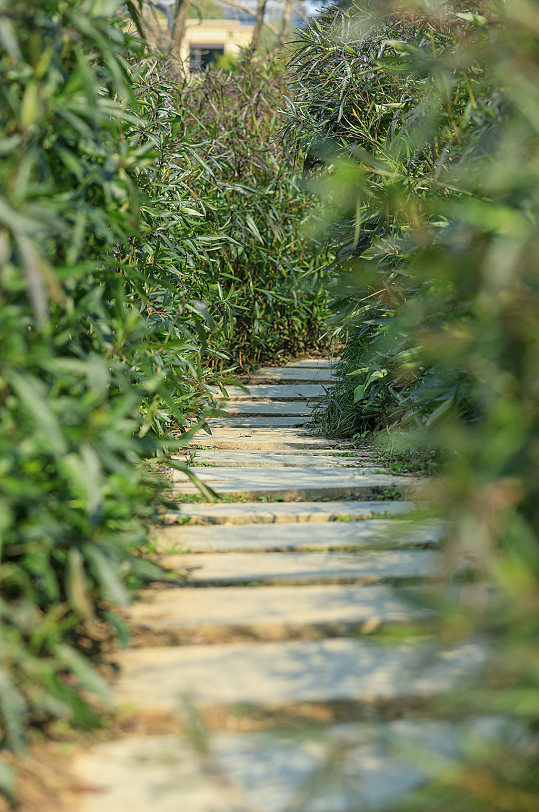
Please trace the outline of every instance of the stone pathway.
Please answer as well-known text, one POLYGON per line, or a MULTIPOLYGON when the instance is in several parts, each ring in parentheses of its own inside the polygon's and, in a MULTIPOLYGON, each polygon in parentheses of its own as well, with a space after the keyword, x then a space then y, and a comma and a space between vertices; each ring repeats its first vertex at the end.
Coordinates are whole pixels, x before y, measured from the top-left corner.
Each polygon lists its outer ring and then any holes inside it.
POLYGON ((452 761, 464 730, 487 738, 499 733, 496 720, 484 719, 452 723, 421 718, 425 701, 482 667, 486 654, 475 641, 460 646, 442 645, 430 631, 434 615, 425 603, 425 591, 439 578, 445 562, 440 547, 444 528, 437 522, 413 522, 415 479, 389 473, 370 449, 357 450, 309 434, 307 423, 313 405, 333 378, 330 361, 306 359, 278 368, 262 368, 253 376, 249 394, 238 387, 230 387, 225 416, 212 420, 212 434, 197 436, 194 472, 209 486, 233 501, 223 503, 188 502, 197 490, 179 471, 174 474, 177 507, 166 515, 169 525, 155 529, 153 541, 161 563, 190 573, 186 586, 162 586, 144 590, 128 614, 134 639, 131 648, 116 657, 120 671, 112 689, 116 701, 126 714, 146 720, 150 732, 97 744, 75 760, 75 771, 87 791, 79 807, 85 812, 343 812, 388 808, 426 780, 433 762, 452 761), (411 623, 425 631, 421 642, 403 633, 411 623), (381 628, 396 630, 391 646, 376 634, 381 628))

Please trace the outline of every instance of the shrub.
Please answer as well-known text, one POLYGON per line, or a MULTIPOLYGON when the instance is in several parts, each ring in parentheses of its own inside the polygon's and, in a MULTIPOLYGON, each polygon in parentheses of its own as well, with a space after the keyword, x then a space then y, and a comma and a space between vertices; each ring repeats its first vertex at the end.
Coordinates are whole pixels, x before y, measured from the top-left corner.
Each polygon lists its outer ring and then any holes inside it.
POLYGON ((437 195, 443 200, 454 193, 448 173, 457 160, 474 162, 481 150, 488 149, 500 111, 501 98, 479 62, 457 68, 451 61, 463 58, 453 34, 464 35, 479 46, 478 36, 463 18, 430 17, 414 12, 380 15, 378 3, 353 3, 349 11, 329 16, 326 28, 315 25, 301 37, 290 66, 297 79, 295 110, 289 126, 309 156, 309 165, 319 166, 317 186, 322 196, 328 239, 337 254, 336 266, 342 272, 333 292, 337 335, 346 340, 337 388, 323 416, 325 431, 340 436, 408 422, 413 425, 432 419, 454 406, 470 418, 476 407, 469 397, 469 380, 464 370, 427 363, 415 341, 418 316, 426 330, 460 319, 464 288, 455 295, 455 283, 440 274, 420 275, 412 264, 420 243, 417 237, 426 220, 430 226, 435 219, 426 208, 437 195), (403 322, 403 303, 409 308, 410 324, 403 322), (332 164, 331 176, 320 168, 332 164), (415 201, 425 201, 422 209, 415 201))
POLYGON ((537 795, 537 658, 534 647, 539 589, 537 451, 539 440, 538 398, 539 298, 537 275, 539 132, 537 118, 539 75, 536 11, 534 3, 417 3, 384 5, 383 15, 374 4, 358 0, 302 35, 292 63, 297 83, 297 109, 290 126, 308 148, 326 215, 328 238, 336 247, 341 274, 335 304, 344 306, 346 343, 342 372, 325 419, 339 433, 384 428, 399 444, 438 449, 443 466, 438 500, 451 529, 448 561, 463 553, 471 556, 495 588, 490 600, 474 583, 462 590, 456 606, 450 593, 440 632, 447 639, 482 632, 493 657, 483 686, 468 685, 445 713, 500 713, 514 721, 517 741, 474 752, 471 741, 463 758, 453 762, 421 796, 402 803, 402 808, 448 810, 534 809, 537 795))
POLYGON ((126 633, 115 611, 141 581, 166 576, 141 556, 148 522, 155 517, 166 486, 145 462, 186 441, 172 439, 171 429, 189 430, 213 413, 214 403, 208 384, 226 382, 233 366, 246 367, 262 358, 265 341, 273 352, 295 352, 315 343, 323 309, 323 294, 302 280, 313 273, 314 261, 295 232, 309 202, 296 186, 294 169, 284 164, 285 147, 269 142, 280 121, 273 107, 281 85, 277 79, 267 100, 255 83, 267 79, 263 68, 246 69, 239 80, 213 74, 178 89, 162 63, 145 57, 140 40, 126 32, 120 0, 32 0, 17 4, 0 0, 0 153, 0 403, 0 642, 0 745, 15 749, 25 745, 27 726, 62 717, 85 727, 100 723, 91 694, 108 701, 106 688, 92 667, 105 636, 126 633), (238 117, 232 127, 223 107, 211 107, 210 86, 224 94, 238 117), (257 151, 248 165, 243 140, 248 134, 257 151), (232 359, 226 354, 238 343, 240 348, 232 359))
POLYGON ((82 724, 95 723, 95 717, 79 695, 79 686, 104 694, 104 688, 81 654, 81 623, 104 621, 118 624, 110 608, 127 600, 125 581, 150 569, 131 550, 144 539, 143 520, 149 518, 148 486, 138 464, 151 447, 139 435, 143 422, 138 406, 151 392, 151 378, 132 386, 137 374, 134 359, 145 330, 144 320, 130 298, 118 246, 125 244, 136 226, 138 201, 133 176, 135 168, 150 160, 149 148, 136 148, 124 139, 133 114, 127 110, 131 97, 129 74, 125 59, 129 44, 118 21, 109 17, 118 4, 98 12, 91 3, 32 2, 15 5, 4 1, 0 7, 4 52, 0 63, 2 142, 0 217, 1 223, 1 431, 0 524, 2 559, 1 592, 2 741, 10 747, 23 746, 27 721, 67 715, 82 724))

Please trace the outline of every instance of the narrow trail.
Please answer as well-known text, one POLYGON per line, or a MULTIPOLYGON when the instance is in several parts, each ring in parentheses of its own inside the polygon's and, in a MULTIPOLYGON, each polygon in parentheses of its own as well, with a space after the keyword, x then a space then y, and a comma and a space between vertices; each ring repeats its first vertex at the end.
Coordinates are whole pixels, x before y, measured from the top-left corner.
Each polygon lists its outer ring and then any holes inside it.
POLYGON ((79 808, 85 812, 328 812, 377 809, 401 798, 426 778, 416 752, 447 754, 452 734, 451 723, 425 718, 425 701, 480 664, 484 653, 475 643, 443 649, 427 635, 421 644, 404 634, 411 624, 429 626, 433 613, 421 604, 421 595, 441 568, 440 525, 410 522, 412 479, 384 471, 375 454, 309 435, 304 425, 333 375, 329 360, 302 360, 278 369, 260 369, 250 381, 248 396, 241 388, 230 388, 226 418, 212 420, 213 435, 197 438, 196 473, 221 495, 238 495, 238 500, 213 505, 184 501, 198 491, 182 474, 176 473, 177 509, 169 514, 170 525, 155 531, 155 547, 164 565, 190 569, 189 586, 148 588, 129 612, 134 644, 116 658, 121 668, 113 687, 116 702, 132 719, 132 734, 93 745, 74 765, 82 784, 95 790, 85 795, 79 808), (403 630, 389 645, 378 638, 379 629, 403 630))

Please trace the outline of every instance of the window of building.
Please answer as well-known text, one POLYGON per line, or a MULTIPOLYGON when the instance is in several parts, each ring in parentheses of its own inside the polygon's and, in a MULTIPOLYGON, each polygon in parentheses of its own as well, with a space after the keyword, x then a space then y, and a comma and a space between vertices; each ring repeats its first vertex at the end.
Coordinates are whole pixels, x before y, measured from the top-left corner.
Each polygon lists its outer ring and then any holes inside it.
POLYGON ((189 68, 191 72, 195 72, 203 70, 209 66, 216 58, 218 56, 224 54, 224 46, 222 45, 192 43, 190 46, 189 68))

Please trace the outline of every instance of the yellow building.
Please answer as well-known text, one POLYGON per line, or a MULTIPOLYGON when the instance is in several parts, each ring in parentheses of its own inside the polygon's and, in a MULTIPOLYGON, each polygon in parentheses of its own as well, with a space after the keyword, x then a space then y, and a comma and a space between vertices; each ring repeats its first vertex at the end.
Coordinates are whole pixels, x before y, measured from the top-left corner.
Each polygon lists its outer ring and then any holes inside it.
POLYGON ((219 55, 237 55, 242 48, 250 45, 254 25, 244 24, 236 20, 222 19, 203 19, 187 18, 184 33, 180 44, 171 42, 170 22, 166 15, 155 9, 145 6, 142 21, 147 39, 163 53, 172 52, 181 59, 186 72, 199 71, 205 68, 219 55))
POLYGON ((188 19, 180 51, 180 56, 186 67, 191 71, 197 71, 204 68, 219 55, 235 55, 239 53, 240 49, 249 46, 252 36, 253 26, 240 23, 234 20, 218 19, 206 19, 201 21, 188 19))

